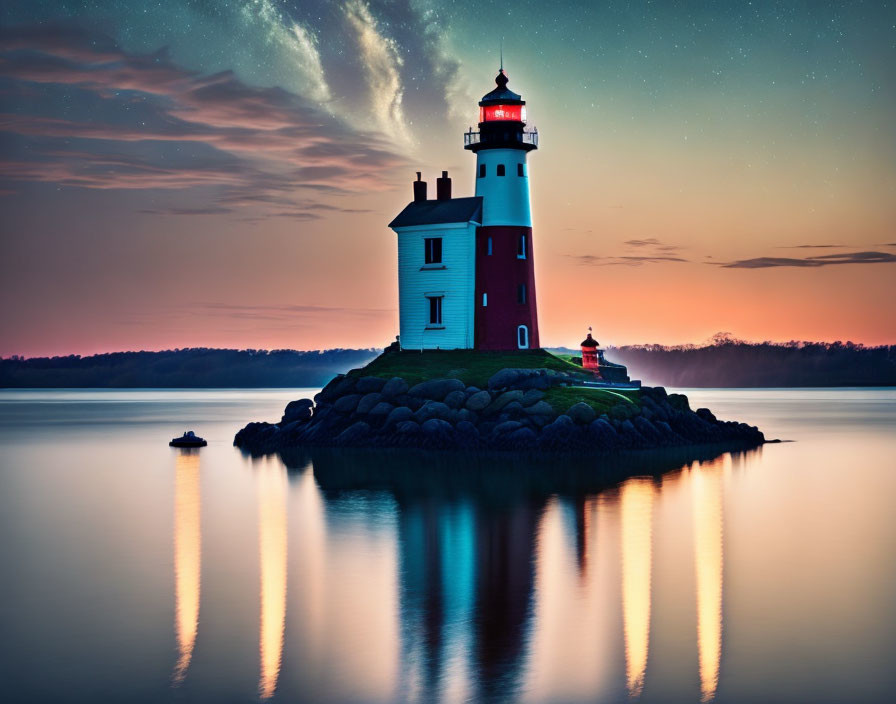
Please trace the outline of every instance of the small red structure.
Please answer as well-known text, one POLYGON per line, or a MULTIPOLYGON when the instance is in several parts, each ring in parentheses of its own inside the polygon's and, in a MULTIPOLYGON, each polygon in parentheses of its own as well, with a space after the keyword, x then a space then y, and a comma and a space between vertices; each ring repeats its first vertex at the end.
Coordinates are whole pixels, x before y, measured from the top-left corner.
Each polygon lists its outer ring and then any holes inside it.
POLYGON ((582 366, 586 369, 592 370, 596 372, 599 370, 599 343, 592 338, 591 329, 589 326, 589 331, 585 340, 581 341, 582 361, 582 366))

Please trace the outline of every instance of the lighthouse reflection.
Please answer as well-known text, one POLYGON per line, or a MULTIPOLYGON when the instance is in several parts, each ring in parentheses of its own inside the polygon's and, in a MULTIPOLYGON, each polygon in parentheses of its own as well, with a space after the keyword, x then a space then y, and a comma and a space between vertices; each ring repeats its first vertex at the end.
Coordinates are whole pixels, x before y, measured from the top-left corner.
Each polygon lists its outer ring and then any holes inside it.
MULTIPOLYGON (((395 679, 383 683, 378 700, 418 702, 492 701, 540 701, 559 695, 558 701, 618 700, 645 696, 651 654, 667 663, 677 660, 680 672, 697 666, 700 684, 692 699, 713 700, 718 688, 722 641, 722 462, 674 463, 615 485, 586 464, 581 467, 552 465, 552 476, 536 461, 471 460, 464 466, 451 457, 388 457, 388 462, 349 451, 320 451, 312 454, 314 485, 306 475, 293 486, 318 489, 324 510, 362 512, 373 494, 392 506, 397 564, 391 565, 385 553, 379 559, 395 576, 397 629, 382 632, 383 642, 394 647, 395 679), (675 619, 690 619, 697 634, 697 662, 682 648, 669 649, 670 596, 679 587, 669 582, 667 545, 680 538, 695 548, 696 583, 686 592, 697 611, 675 607, 675 619), (679 470, 661 481, 655 479, 663 469, 679 470)), ((285 582, 281 582, 270 639, 277 656, 270 658, 274 684, 261 687, 262 694, 273 692, 279 665, 285 582)), ((285 537, 278 557, 285 578, 285 537)), ((377 604, 389 596, 379 592, 377 604)))
POLYGON ((260 668, 259 695, 262 700, 272 697, 276 690, 281 667, 285 623, 287 587, 287 475, 277 463, 266 463, 258 469, 259 548, 260 562, 260 621, 259 650, 260 668))
POLYGON ((640 696, 643 688, 648 656, 651 606, 652 515, 655 489, 651 480, 638 478, 627 481, 621 486, 620 495, 622 562, 622 594, 627 686, 630 697, 640 696))
POLYGON ((175 463, 174 555, 175 579, 175 629, 179 654, 172 678, 175 687, 184 681, 191 661, 197 635, 200 598, 201 570, 201 509, 199 452, 194 450, 180 450, 176 456, 175 463))

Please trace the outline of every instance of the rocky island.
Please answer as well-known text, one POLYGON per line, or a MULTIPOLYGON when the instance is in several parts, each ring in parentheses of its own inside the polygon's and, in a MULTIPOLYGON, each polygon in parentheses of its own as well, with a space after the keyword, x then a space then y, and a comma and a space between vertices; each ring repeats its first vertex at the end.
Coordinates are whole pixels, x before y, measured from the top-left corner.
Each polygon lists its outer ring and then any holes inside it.
POLYGON ((720 420, 707 408, 691 409, 687 397, 655 386, 626 390, 582 386, 592 377, 580 367, 543 350, 496 353, 457 350, 414 352, 390 349, 364 367, 333 378, 314 398, 289 402, 279 423, 251 422, 236 434, 234 445, 255 455, 305 447, 411 448, 434 450, 508 451, 546 453, 602 453, 722 444, 730 449, 748 449, 766 442, 761 430, 743 423, 720 420))

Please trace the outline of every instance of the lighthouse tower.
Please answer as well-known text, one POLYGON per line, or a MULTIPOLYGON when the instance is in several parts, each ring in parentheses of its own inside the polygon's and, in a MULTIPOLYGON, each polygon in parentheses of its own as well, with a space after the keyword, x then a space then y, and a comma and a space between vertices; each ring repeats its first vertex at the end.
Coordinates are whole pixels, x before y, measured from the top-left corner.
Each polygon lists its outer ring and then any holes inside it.
POLYGON ((481 226, 476 230, 475 285, 475 348, 483 350, 529 349, 539 347, 527 154, 538 147, 538 132, 526 130, 526 106, 522 97, 507 88, 508 78, 502 67, 495 80, 496 88, 485 95, 479 103, 479 132, 466 132, 464 148, 476 154, 475 195, 482 198, 481 226))

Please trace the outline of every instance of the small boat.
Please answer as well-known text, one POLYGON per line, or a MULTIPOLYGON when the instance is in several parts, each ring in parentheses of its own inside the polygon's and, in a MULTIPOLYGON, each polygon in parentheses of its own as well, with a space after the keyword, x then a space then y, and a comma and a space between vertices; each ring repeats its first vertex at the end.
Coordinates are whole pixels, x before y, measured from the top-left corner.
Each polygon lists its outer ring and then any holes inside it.
POLYGON ((172 439, 169 443, 170 446, 188 448, 202 447, 207 445, 207 440, 195 435, 193 431, 185 431, 182 437, 172 439))

